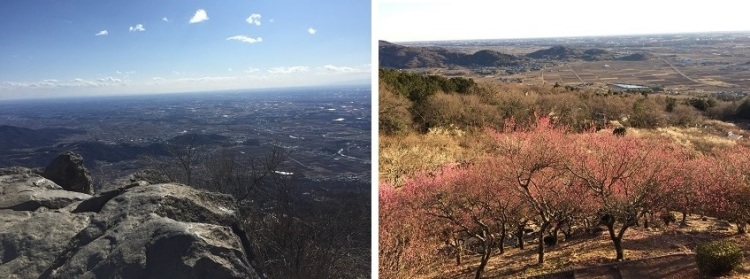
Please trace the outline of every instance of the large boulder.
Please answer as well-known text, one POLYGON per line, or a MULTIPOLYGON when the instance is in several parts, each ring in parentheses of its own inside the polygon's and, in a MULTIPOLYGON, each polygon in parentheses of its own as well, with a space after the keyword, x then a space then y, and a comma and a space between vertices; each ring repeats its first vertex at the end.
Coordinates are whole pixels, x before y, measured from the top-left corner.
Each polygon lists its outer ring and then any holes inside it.
POLYGON ((72 238, 88 225, 92 213, 72 214, 64 208, 77 206, 81 201, 91 198, 91 195, 63 190, 59 185, 38 175, 35 171, 24 168, 15 167, 0 170, 0 278, 35 278, 45 270, 49 264, 55 260, 59 252, 64 250, 68 242, 72 238))
POLYGON ((55 183, 36 174, 31 169, 17 168, 0 169, 0 195, 0 209, 8 209, 18 211, 34 211, 41 207, 49 209, 57 209, 65 207, 74 202, 79 202, 91 198, 91 195, 75 192, 67 191, 55 183))
POLYGON ((0 242, 0 278, 166 278, 261 278, 251 264, 249 240, 239 224, 234 200, 230 196, 198 190, 181 184, 151 184, 140 181, 92 196, 64 190, 54 183, 32 172, 0 175, 0 206, 0 242), (37 206, 17 206, 36 200, 37 206), (21 193, 36 191, 36 195, 21 193))
POLYGON ((60 155, 51 162, 44 170, 41 176, 53 181, 64 189, 70 191, 78 192, 88 194, 94 194, 92 181, 88 170, 84 166, 83 158, 78 154, 73 152, 67 152, 60 155))
POLYGON ((80 214, 72 214, 66 211, 37 211, 33 212, 25 211, 0 210, 0 268, 0 278, 37 278, 53 263, 60 253, 66 249, 69 241, 88 225, 89 218, 93 215, 92 213, 80 214))

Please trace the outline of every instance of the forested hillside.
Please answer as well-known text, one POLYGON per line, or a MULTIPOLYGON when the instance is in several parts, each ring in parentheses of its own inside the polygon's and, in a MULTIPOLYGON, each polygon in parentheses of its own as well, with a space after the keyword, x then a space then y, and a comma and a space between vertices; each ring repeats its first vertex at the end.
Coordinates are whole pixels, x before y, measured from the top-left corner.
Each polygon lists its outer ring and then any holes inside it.
POLYGON ((698 127, 707 119, 730 120, 750 120, 750 99, 722 100, 708 96, 700 96, 616 93, 612 92, 598 93, 586 88, 558 84, 543 86, 512 83, 488 82, 479 83, 470 78, 424 75, 389 69, 380 69, 380 134, 390 135, 411 131, 426 132, 432 128, 453 126, 463 129, 470 129, 488 127, 501 128, 505 119, 512 118, 523 123, 540 116, 549 116, 556 123, 580 130, 592 127, 603 128, 615 121, 626 127, 644 128, 673 127, 698 127))

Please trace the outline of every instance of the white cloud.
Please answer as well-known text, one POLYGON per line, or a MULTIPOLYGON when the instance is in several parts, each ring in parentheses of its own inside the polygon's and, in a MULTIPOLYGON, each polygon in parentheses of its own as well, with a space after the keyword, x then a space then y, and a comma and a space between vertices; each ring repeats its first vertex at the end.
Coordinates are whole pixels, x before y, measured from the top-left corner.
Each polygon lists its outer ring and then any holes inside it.
POLYGON ((97 79, 97 81, 102 82, 112 82, 121 83, 122 81, 122 80, 117 78, 111 77, 103 77, 105 78, 101 78, 97 79))
POLYGON ((270 23, 274 23, 275 19, 269 19, 268 22, 270 23))
POLYGON ((261 20, 260 22, 261 16, 260 14, 253 13, 255 14, 251 14, 246 20, 249 24, 259 26, 261 25, 261 20))
POLYGON ((201 9, 199 9, 195 12, 194 16, 190 19, 189 23, 197 23, 205 21, 209 19, 205 10, 201 9))
POLYGON ((105 77, 103 78, 99 78, 95 80, 91 80, 83 79, 79 78, 75 79, 73 83, 62 83, 58 86, 73 87, 96 87, 109 86, 124 85, 128 85, 130 81, 117 78, 113 77, 105 77))
POLYGON ((298 73, 309 72, 309 68, 305 66, 293 66, 291 67, 278 67, 272 68, 268 70, 267 71, 272 74, 287 74, 298 73))
POLYGON ((209 76, 208 77, 188 78, 181 78, 176 80, 182 82, 204 81, 220 81, 233 80, 237 80, 238 78, 239 77, 229 76, 221 76, 217 77, 209 76))
POLYGON ((73 84, 69 86, 78 87, 97 87, 104 86, 104 84, 103 84, 88 80, 78 80, 73 84))
POLYGON ((169 22, 169 19, 167 17, 163 17, 161 20, 165 22, 169 22))
POLYGON ((359 69, 348 67, 340 66, 328 65, 324 65, 322 68, 326 70, 338 73, 354 73, 363 72, 359 69))
POLYGON ((38 81, 24 82, 5 81, 0 84, 13 88, 59 88, 82 87, 96 87, 122 85, 128 85, 129 81, 111 77, 107 77, 103 78, 99 78, 95 80, 91 80, 80 78, 76 78, 71 81, 66 82, 55 79, 46 79, 38 81))
POLYGON ((262 42, 262 38, 260 37, 256 38, 252 38, 247 36, 241 35, 235 35, 237 36, 233 36, 226 39, 229 40, 234 40, 246 43, 253 43, 262 42))
POLYGON ((59 80, 55 79, 47 79, 43 80, 34 82, 24 82, 4 81, 2 84, 8 87, 13 88, 44 88, 57 87, 59 84, 59 80))
POLYGON ((107 30, 103 30, 95 34, 95 36, 106 36, 108 35, 108 31, 107 30))
POLYGON ((20 82, 6 81, 2 81, 3 87, 16 88, 22 88, 29 87, 27 82, 20 82))
POLYGON ((141 32, 145 31, 143 24, 137 24, 134 26, 130 26, 129 29, 130 32, 135 32, 137 31, 141 32))
POLYGON ((245 71, 245 73, 255 73, 260 71, 260 69, 251 67, 248 67, 245 71))
POLYGON ((308 33, 312 35, 316 34, 317 30, 311 27, 307 30, 308 32, 308 33))
POLYGON ((160 77, 153 77, 152 80, 157 81, 161 81, 165 80, 164 78, 160 77))

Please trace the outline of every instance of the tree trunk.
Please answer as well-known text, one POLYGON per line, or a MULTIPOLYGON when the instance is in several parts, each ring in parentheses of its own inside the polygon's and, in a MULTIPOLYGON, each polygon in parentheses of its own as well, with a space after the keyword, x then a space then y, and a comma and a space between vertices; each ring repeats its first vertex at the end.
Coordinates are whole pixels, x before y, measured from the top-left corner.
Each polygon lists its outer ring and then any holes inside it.
POLYGON ((572 225, 570 225, 574 222, 570 221, 572 222, 567 222, 565 223, 566 229, 563 229, 562 232, 565 238, 565 241, 568 241, 572 236, 572 225))
POLYGON ((457 249, 456 257, 456 261, 458 266, 460 266, 462 263, 463 245, 463 240, 456 238, 455 241, 456 251, 457 249))
POLYGON ((481 257, 480 264, 475 274, 475 279, 480 279, 484 269, 486 266, 490 258, 492 251, 491 241, 484 241, 483 244, 483 252, 481 257))
POLYGON ((682 218, 680 226, 687 226, 686 220, 688 213, 687 214, 687 209, 685 209, 682 213, 682 218))
POLYGON ((620 238, 613 239, 613 240, 616 251, 616 260, 618 261, 622 261, 624 258, 624 254, 622 246, 622 240, 621 238, 620 238))
POLYGON ((524 224, 517 226, 517 238, 519 249, 522 250, 524 249, 524 240, 523 240, 525 224, 524 224))
POLYGON ((499 247, 499 252, 500 254, 504 254, 504 245, 507 233, 505 224, 504 224, 500 226, 501 230, 500 232, 499 247))
POLYGON ((738 230, 738 234, 745 234, 746 232, 746 228, 747 222, 743 221, 741 221, 737 223, 738 230))
POLYGON ((615 247, 616 253, 616 260, 621 262, 624 258, 624 254, 622 244, 622 235, 623 235, 626 228, 624 224, 620 231, 619 235, 616 235, 614 229, 614 224, 607 224, 608 231, 611 239, 615 247))
POLYGON ((554 240, 553 245, 554 246, 558 245, 559 244, 559 240, 558 235, 560 228, 561 225, 558 225, 553 228, 551 236, 552 236, 554 240))
POLYGON ((544 257, 545 245, 543 240, 544 238, 544 234, 547 229, 550 223, 546 222, 542 224, 542 225, 538 235, 538 242, 539 240, 538 247, 538 263, 543 265, 544 261, 544 257))

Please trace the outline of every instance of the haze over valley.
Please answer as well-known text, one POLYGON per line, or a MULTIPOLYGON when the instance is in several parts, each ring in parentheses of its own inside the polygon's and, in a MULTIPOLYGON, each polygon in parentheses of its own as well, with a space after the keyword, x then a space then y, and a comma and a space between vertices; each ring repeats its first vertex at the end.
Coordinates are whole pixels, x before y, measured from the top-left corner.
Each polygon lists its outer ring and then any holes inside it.
POLYGON ((370 92, 368 87, 333 87, 329 88, 307 88, 258 91, 239 91, 120 97, 75 98, 36 101, 0 101, 0 140, 4 147, 0 152, 0 167, 17 166, 42 167, 63 150, 73 150, 83 155, 87 165, 98 179, 105 181, 147 166, 142 158, 148 156, 169 156, 168 145, 192 143, 208 154, 224 148, 244 157, 260 156, 276 145, 290 152, 289 159, 280 171, 297 176, 308 183, 330 189, 365 191, 369 188, 370 174, 370 92))
POLYGON ((608 90, 607 85, 618 84, 640 85, 668 93, 712 94, 734 98, 742 97, 750 93, 750 79, 746 78, 750 67, 750 32, 708 33, 582 37, 524 39, 468 40, 392 43, 380 41, 380 66, 389 68, 410 69, 425 73, 449 76, 461 76, 529 84, 554 84, 600 88, 604 93, 608 90))

